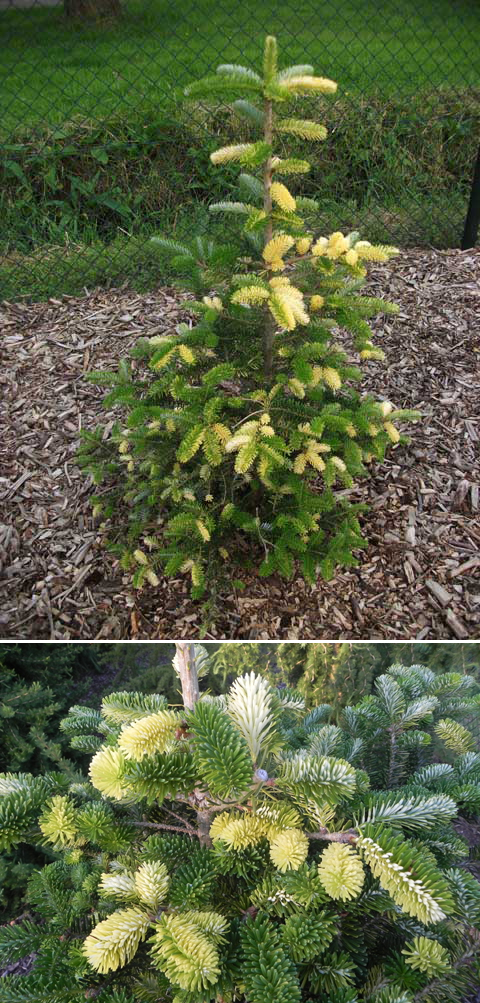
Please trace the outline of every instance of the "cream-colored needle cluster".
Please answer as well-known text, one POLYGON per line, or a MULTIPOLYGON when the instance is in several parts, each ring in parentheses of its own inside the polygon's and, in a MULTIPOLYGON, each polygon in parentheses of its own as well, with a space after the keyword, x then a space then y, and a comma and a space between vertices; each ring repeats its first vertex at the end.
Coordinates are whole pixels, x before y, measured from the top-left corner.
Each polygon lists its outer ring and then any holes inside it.
POLYGON ((238 144, 221 148, 213 152, 210 156, 212 163, 217 164, 241 160, 244 155, 250 150, 250 144, 238 144))
POLYGON ((275 731, 275 718, 272 701, 271 689, 267 680, 253 672, 238 678, 234 681, 227 699, 227 712, 245 739, 251 755, 253 763, 259 765, 262 755, 269 751, 276 738, 275 731))
POLYGON ((285 277, 270 279, 270 285, 273 291, 269 301, 270 310, 276 321, 281 328, 291 331, 299 324, 305 325, 309 323, 309 316, 306 311, 303 293, 285 277))
POLYGON ((128 786, 122 782, 126 764, 124 755, 121 749, 115 747, 103 746, 93 757, 90 764, 89 773, 92 784, 105 795, 116 800, 121 800, 128 792, 128 786))
POLYGON ((273 182, 271 185, 270 192, 272 200, 283 210, 290 213, 296 209, 296 201, 295 199, 288 190, 285 185, 279 182, 273 182))
POLYGON ((371 837, 362 837, 357 840, 357 845, 375 877, 378 877, 383 888, 390 893, 395 902, 399 904, 406 913, 419 919, 423 923, 427 925, 435 923, 445 918, 445 914, 428 890, 421 881, 413 878, 409 871, 405 871, 401 865, 392 861, 392 854, 383 850, 371 837))
POLYGON ((324 851, 318 867, 320 880, 326 892, 331 898, 344 901, 358 897, 363 886, 365 875, 360 857, 352 847, 346 844, 332 842, 324 851))
MULTIPOLYGON (((224 812, 215 818, 210 828, 210 835, 213 841, 220 839, 232 850, 240 850, 257 843, 264 838, 270 842, 270 855, 273 863, 280 871, 297 870, 306 859, 308 852, 308 839, 300 828, 290 827, 282 827, 286 806, 271 807, 265 804, 261 809, 261 814, 245 814, 240 817, 224 812)), ((288 811, 294 826, 301 823, 300 818, 294 810, 289 809, 288 811)))
POLYGON ((136 872, 117 869, 101 874, 100 888, 103 893, 128 900, 135 900, 144 904, 154 911, 158 909, 159 905, 166 897, 169 885, 169 876, 165 864, 157 861, 143 863, 136 872))
POLYGON ((144 756, 165 751, 178 725, 178 716, 175 712, 168 710, 162 710, 157 713, 141 718, 129 725, 121 732, 118 742, 120 748, 124 755, 137 761, 141 760, 144 756))
POLYGON ((154 962, 174 984, 189 992, 201 992, 217 981, 220 973, 218 946, 224 939, 223 935, 228 925, 226 920, 218 914, 191 911, 180 915, 163 915, 151 942, 154 962))
POLYGON ((439 942, 423 936, 416 936, 412 942, 408 943, 401 953, 404 955, 406 962, 412 969, 417 970, 425 974, 430 978, 438 977, 450 968, 450 958, 448 952, 439 942))
POLYGON ((67 846, 75 841, 77 830, 75 819, 75 805, 67 796, 54 796, 47 804, 39 821, 41 831, 48 841, 59 848, 67 846))
POLYGON ((270 854, 272 861, 279 871, 283 872, 289 870, 298 870, 307 857, 309 845, 308 839, 302 831, 297 829, 286 829, 273 838, 270 843, 270 854))
POLYGON ((290 76, 281 83, 294 94, 306 94, 314 92, 318 93, 331 94, 337 91, 337 83, 330 79, 305 74, 305 75, 290 76))
POLYGON ((290 248, 294 246, 295 240, 291 235, 280 233, 273 237, 265 246, 262 253, 265 262, 271 270, 281 270, 284 266, 284 256, 290 248))
POLYGON ((368 241, 357 240, 358 233, 353 233, 345 235, 340 231, 336 231, 328 237, 320 237, 314 243, 311 250, 313 257, 325 257, 332 260, 341 259, 351 266, 357 265, 361 261, 371 261, 384 262, 394 255, 399 253, 399 248, 387 245, 373 245, 368 241))
POLYGON ((99 888, 105 895, 118 897, 128 901, 138 897, 135 882, 135 878, 133 873, 126 871, 115 871, 111 873, 102 873, 99 888))
POLYGON ((157 861, 143 863, 134 875, 134 880, 135 888, 141 901, 154 911, 156 911, 161 903, 165 898, 167 894, 169 885, 169 877, 167 869, 164 863, 157 861))
POLYGON ((303 294, 300 289, 293 285, 287 277, 276 277, 269 280, 269 289, 255 284, 242 286, 232 294, 231 302, 244 306, 259 306, 267 303, 270 311, 279 327, 286 330, 294 330, 298 324, 307 325, 310 319, 307 312, 303 294))
POLYGON ((136 953, 140 941, 144 939, 150 923, 149 916, 138 907, 131 907, 126 909, 115 912, 105 920, 99 923, 85 941, 83 945, 83 950, 91 966, 102 975, 111 971, 115 971, 129 962, 136 953))

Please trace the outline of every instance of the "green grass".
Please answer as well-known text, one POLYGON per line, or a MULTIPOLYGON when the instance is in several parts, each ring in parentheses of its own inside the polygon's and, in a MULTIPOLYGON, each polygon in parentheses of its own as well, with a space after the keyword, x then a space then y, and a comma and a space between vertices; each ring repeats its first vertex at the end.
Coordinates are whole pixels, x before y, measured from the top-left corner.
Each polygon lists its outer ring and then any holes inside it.
MULTIPOLYGON (((220 144, 249 138, 247 126, 231 111, 180 102, 183 85, 228 60, 258 67, 265 33, 274 32, 279 37, 282 64, 309 60, 318 72, 338 80, 338 96, 305 100, 300 115, 325 122, 329 131, 327 141, 310 146, 311 174, 292 182, 299 192, 319 198, 323 207, 314 229, 360 229, 364 238, 402 245, 459 246, 480 127, 480 14, 468 0, 388 0, 292 0, 280 5, 271 0, 183 0, 126 0, 120 22, 86 27, 65 22, 62 7, 0 12, 0 152, 0 299, 42 298, 127 282, 139 290, 169 279, 168 263, 147 242, 154 232, 184 234, 213 225, 205 205, 231 193, 235 169, 211 167, 209 152, 220 144)), ((213 224, 219 234, 225 224, 213 224)))
POLYGON ((411 93, 422 87, 477 85, 480 79, 480 14, 469 0, 401 0, 330 0, 289 0, 281 5, 272 0, 194 0, 177 3, 171 0, 126 0, 123 19, 117 24, 84 28, 66 23, 61 8, 1 12, 0 133, 5 139, 18 129, 45 124, 59 125, 77 115, 96 120, 107 119, 117 110, 157 109, 171 90, 212 69, 218 62, 229 61, 258 65, 264 33, 277 33, 283 62, 312 61, 317 71, 339 81, 339 92, 392 94, 411 93))

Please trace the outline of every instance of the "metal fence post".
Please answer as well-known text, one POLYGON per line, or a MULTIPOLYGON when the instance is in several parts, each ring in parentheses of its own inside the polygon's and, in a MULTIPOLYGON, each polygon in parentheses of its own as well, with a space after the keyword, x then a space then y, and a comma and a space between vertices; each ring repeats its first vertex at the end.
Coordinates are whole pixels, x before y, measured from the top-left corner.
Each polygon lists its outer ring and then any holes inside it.
POLYGON ((480 144, 479 146, 474 171, 469 203, 461 244, 461 249, 463 250, 475 247, 477 239, 480 222, 480 144))

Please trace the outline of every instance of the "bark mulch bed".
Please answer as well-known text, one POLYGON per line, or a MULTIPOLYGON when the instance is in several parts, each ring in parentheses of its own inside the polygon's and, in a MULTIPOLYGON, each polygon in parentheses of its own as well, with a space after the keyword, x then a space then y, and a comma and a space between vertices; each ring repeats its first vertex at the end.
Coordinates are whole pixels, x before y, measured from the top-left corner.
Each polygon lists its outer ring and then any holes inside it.
MULTIPOLYGON (((301 581, 249 579, 243 593, 224 595, 207 639, 462 639, 480 637, 480 545, 479 502, 480 378, 480 251, 440 251, 422 248, 405 251, 386 265, 371 268, 365 293, 381 295, 400 304, 399 317, 376 320, 377 342, 386 352, 386 363, 368 363, 364 388, 401 406, 417 407, 425 416, 413 431, 412 445, 394 449, 352 496, 371 505, 363 521, 370 548, 360 554, 360 567, 339 572, 333 581, 310 588, 301 581)), ((164 288, 144 296, 127 289, 87 292, 83 298, 66 297, 34 305, 3 303, 0 308, 3 356, 0 378, 8 415, 0 439, 2 474, 0 481, 0 559, 3 565, 0 636, 21 639, 169 639, 199 636, 202 614, 188 596, 188 583, 180 577, 136 594, 122 571, 102 549, 89 504, 90 488, 74 461, 80 429, 105 420, 102 389, 84 382, 86 371, 109 368, 141 336, 166 331, 186 316, 181 294, 164 288)))

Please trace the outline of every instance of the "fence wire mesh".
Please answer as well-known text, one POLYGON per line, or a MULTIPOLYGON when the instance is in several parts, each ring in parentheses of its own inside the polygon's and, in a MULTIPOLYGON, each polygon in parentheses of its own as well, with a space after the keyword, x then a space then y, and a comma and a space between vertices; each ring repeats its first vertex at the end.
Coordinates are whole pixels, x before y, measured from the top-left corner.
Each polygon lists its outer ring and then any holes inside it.
POLYGON ((182 100, 183 86, 227 61, 258 67, 265 34, 277 34, 283 63, 312 63, 316 72, 339 81, 336 97, 309 99, 307 113, 328 125, 328 139, 313 150, 311 175, 302 177, 303 193, 321 199, 318 229, 360 229, 365 238, 406 246, 459 247, 480 134, 480 10, 468 0, 407 0, 399 7, 395 0, 288 0, 279 4, 269 0, 182 0, 34 0, 0 0, 1 59, 0 64, 0 300, 80 292, 84 286, 129 283, 144 289, 156 283, 164 266, 149 239, 154 232, 199 233, 209 225, 206 205, 233 187, 233 173, 210 166, 209 153, 219 143, 244 134, 246 128, 229 106, 217 107, 182 100))

